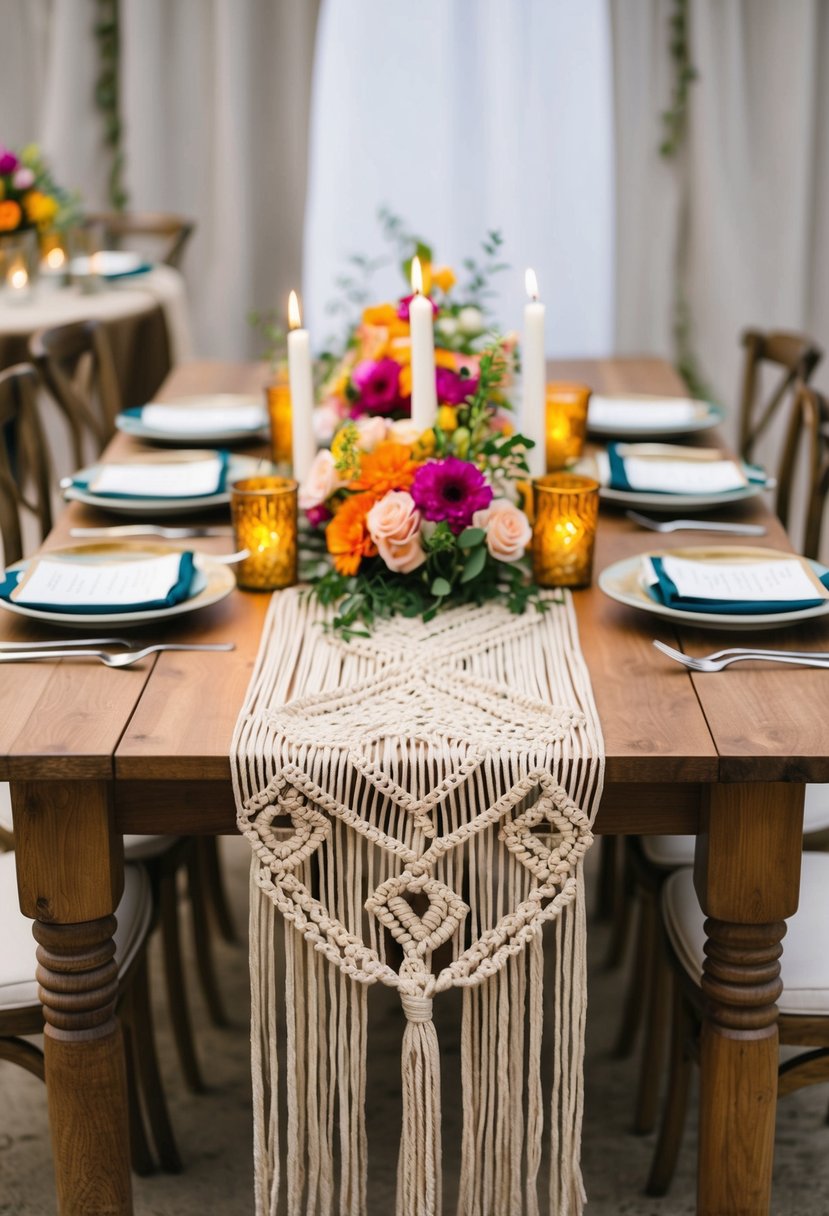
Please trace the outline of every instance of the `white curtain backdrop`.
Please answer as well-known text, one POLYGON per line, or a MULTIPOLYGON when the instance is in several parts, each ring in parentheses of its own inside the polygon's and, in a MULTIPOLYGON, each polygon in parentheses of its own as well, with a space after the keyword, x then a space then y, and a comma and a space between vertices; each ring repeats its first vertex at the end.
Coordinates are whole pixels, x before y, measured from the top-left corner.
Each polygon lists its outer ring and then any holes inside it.
MULTIPOLYGON (((476 256, 487 229, 501 229, 511 270, 500 277, 491 314, 505 328, 520 328, 524 300, 524 268, 535 267, 546 306, 548 354, 607 354, 613 345, 614 217, 611 46, 607 0, 423 0, 399 6, 383 0, 323 0, 314 72, 304 278, 306 315, 317 342, 333 329, 325 306, 339 294, 335 281, 352 253, 375 255, 378 245, 377 210, 385 204, 434 247, 436 262, 458 265, 464 256, 476 256)), ((377 300, 403 291, 398 268, 376 277, 377 300)))

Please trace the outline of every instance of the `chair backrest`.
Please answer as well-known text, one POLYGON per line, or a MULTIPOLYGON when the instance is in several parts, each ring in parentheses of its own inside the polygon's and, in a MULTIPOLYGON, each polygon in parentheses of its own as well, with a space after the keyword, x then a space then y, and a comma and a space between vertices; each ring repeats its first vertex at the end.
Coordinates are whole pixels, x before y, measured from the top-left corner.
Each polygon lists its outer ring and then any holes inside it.
POLYGON ((30 341, 30 353, 44 381, 66 419, 70 429, 75 469, 84 465, 83 443, 84 435, 91 435, 97 453, 101 451, 114 433, 116 418, 121 409, 121 395, 111 348, 104 324, 91 319, 36 332, 30 341))
POLYGON ((829 399, 798 381, 796 387, 789 425, 784 445, 778 477, 776 512, 785 526, 789 528, 796 474, 800 460, 805 460, 803 524, 801 552, 807 557, 818 559, 821 547, 822 524, 829 491, 829 399))
POLYGON ((174 267, 179 267, 187 243, 195 228, 195 222, 187 218, 169 213, 98 212, 85 214, 83 225, 91 242, 98 248, 117 249, 130 247, 131 239, 140 246, 140 252, 148 253, 150 245, 158 251, 156 259, 174 267))
POLYGON ((757 439, 765 433, 784 401, 792 392, 796 380, 806 384, 823 355, 823 349, 808 336, 789 332, 747 330, 742 335, 742 344, 746 348, 739 420, 739 451, 744 460, 751 461, 757 439), (764 364, 777 368, 781 374, 769 396, 761 392, 761 371, 764 364))
POLYGON ((0 373, 0 536, 3 548, 3 561, 7 566, 23 558, 24 550, 21 512, 26 510, 36 518, 41 541, 52 528, 50 492, 51 470, 37 408, 38 374, 30 364, 19 364, 0 373))

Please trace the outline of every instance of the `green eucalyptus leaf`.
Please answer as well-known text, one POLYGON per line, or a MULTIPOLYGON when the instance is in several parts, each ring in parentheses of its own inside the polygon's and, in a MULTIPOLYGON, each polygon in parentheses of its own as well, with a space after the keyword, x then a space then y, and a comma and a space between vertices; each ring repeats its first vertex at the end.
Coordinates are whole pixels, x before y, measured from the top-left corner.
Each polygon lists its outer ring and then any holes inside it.
POLYGON ((451 592, 451 585, 444 577, 438 577, 433 580, 430 590, 432 595, 441 598, 448 596, 451 592))
POLYGON ((482 572, 486 562, 487 551, 484 546, 479 546, 471 551, 465 563, 460 579, 461 583, 466 583, 472 581, 482 572))
POLYGON ((485 541, 486 533, 484 529, 477 527, 466 527, 459 535, 457 539, 458 546, 462 549, 471 549, 485 541))

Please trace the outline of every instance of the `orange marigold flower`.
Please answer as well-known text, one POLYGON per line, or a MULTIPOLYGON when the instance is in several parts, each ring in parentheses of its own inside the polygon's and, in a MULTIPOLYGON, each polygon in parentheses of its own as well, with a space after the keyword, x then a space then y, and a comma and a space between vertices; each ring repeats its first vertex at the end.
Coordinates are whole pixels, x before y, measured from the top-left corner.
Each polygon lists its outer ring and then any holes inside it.
POLYGON ((333 564, 338 573, 349 576, 357 573, 363 557, 376 556, 377 549, 368 531, 366 517, 376 501, 372 494, 358 494, 345 500, 326 527, 326 545, 333 558, 333 564))
POLYGON ((408 490, 413 482, 418 463, 413 457, 409 446, 387 440, 378 444, 376 448, 362 457, 360 473, 352 484, 354 489, 365 491, 378 500, 392 490, 408 490))
POLYGON ((372 326, 379 326, 388 327, 398 319, 396 307, 393 303, 384 303, 367 307, 363 310, 362 319, 365 324, 372 326))
POLYGON ((411 364, 410 361, 401 366, 400 375, 398 385, 398 391, 401 398, 406 398, 411 396, 412 388, 412 377, 411 364))
POLYGON ((13 200, 7 200, 0 203, 0 231, 13 231, 19 226, 22 215, 21 209, 18 203, 13 200))

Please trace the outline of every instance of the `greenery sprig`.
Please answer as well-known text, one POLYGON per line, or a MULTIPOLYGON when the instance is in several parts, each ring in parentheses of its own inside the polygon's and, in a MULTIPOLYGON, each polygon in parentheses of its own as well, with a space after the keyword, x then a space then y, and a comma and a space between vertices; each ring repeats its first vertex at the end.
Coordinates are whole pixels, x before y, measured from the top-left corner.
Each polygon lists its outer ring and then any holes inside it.
POLYGON ((111 163, 108 185, 110 202, 115 210, 123 212, 129 204, 129 195, 124 184, 125 157, 122 146, 123 128, 120 109, 120 15, 119 0, 97 0, 97 16, 94 26, 94 32, 98 45, 100 67, 95 86, 95 101, 104 121, 104 141, 111 153, 111 163))

